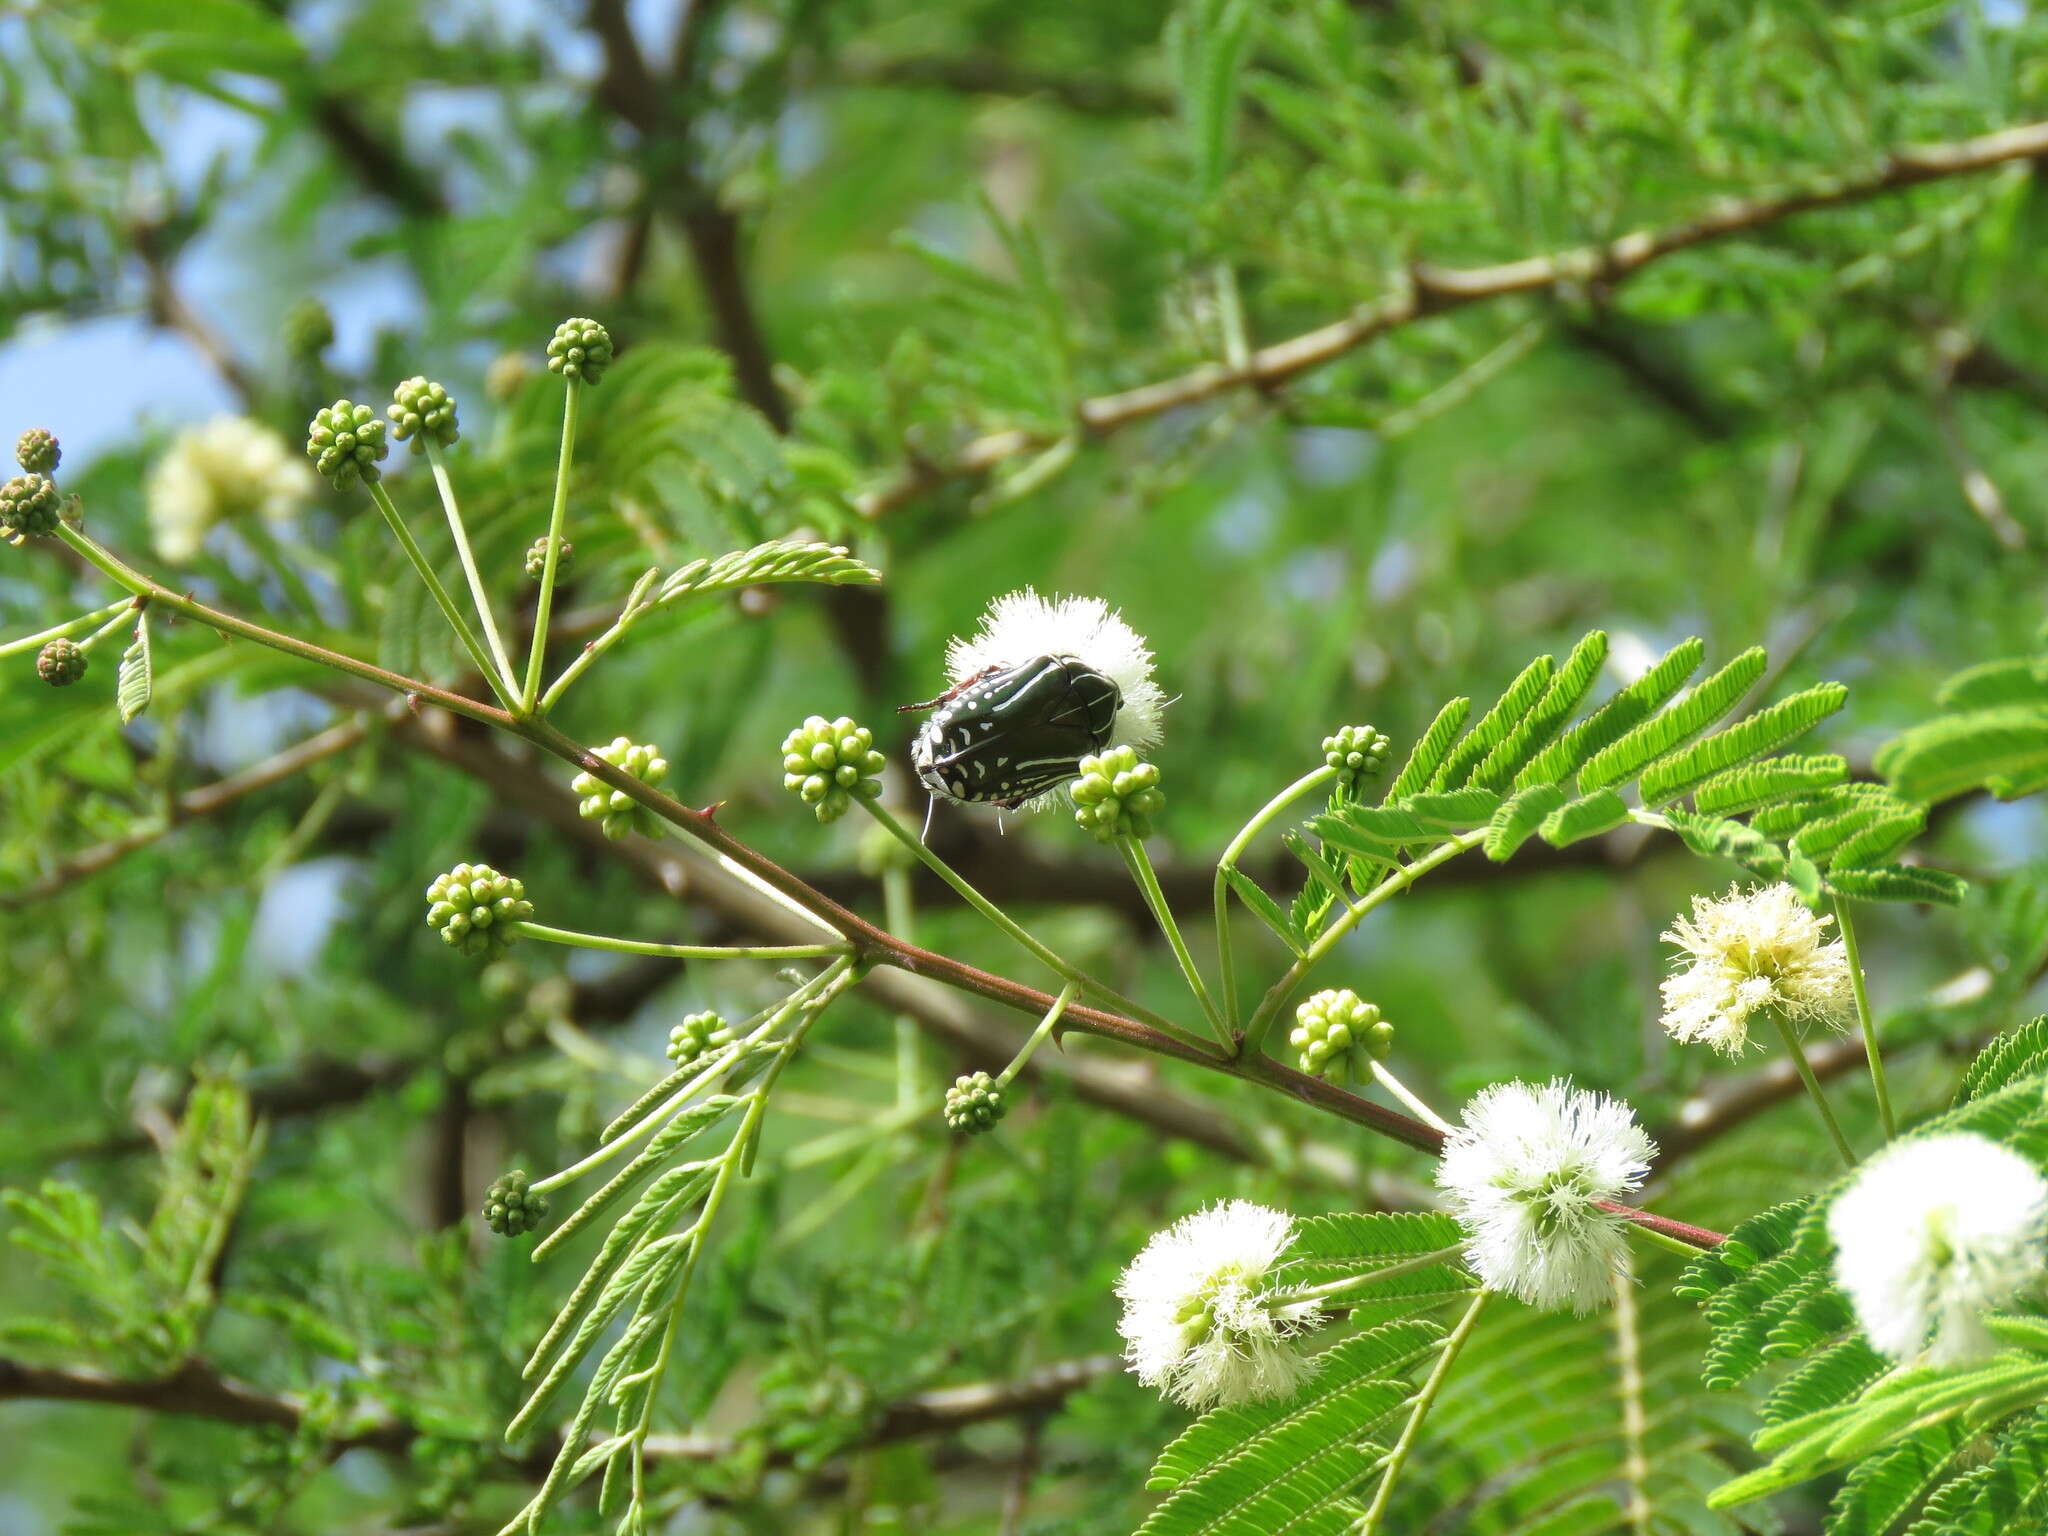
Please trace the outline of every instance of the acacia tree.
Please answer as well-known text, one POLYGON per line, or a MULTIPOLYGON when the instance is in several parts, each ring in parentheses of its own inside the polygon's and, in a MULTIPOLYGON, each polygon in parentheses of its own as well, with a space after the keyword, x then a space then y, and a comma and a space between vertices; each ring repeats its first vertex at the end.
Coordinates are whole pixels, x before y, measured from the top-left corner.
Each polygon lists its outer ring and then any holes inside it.
POLYGON ((6 44, 21 169, 8 185, 10 316, 132 300, 215 366, 244 413, 71 464, 29 401, 0 519, 9 540, 5 768, 13 1233, 41 1263, 10 1295, 0 1396, 141 1408, 152 1422, 132 1489, 108 1494, 109 1421, 29 1418, 39 1496, 91 1478, 88 1525, 639 1530, 853 1519, 923 1530, 1745 1530, 1781 1510, 1840 1532, 2026 1530, 2042 1503, 2043 1041, 2024 1009, 2048 943, 2033 874, 1973 842, 1974 810, 1922 852, 1931 809, 2032 792, 2048 775, 2042 663, 2031 652, 1932 677, 2033 639, 2038 516, 2019 488, 2043 388, 2029 368, 2036 29, 1965 13, 1473 11, 1194 3, 1171 12, 687 6, 659 42, 620 6, 591 4, 576 34, 364 7, 328 31, 230 0, 171 18, 145 5, 41 18, 6 44), (170 151, 195 98, 255 121, 276 221, 239 307, 210 316, 184 286, 247 204, 170 151), (422 295, 418 321, 354 351, 316 299, 366 261, 397 262, 422 295), (489 115, 489 133, 420 126, 451 88, 489 115))

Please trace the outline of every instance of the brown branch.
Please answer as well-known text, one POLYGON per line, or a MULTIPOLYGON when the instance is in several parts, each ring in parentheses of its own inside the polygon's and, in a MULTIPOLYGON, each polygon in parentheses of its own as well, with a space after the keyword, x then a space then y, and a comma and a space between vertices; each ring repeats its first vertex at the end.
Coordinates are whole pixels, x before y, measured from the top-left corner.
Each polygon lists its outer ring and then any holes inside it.
MULTIPOLYGON (((2048 155, 2048 123, 2033 123, 1954 143, 1905 146, 1889 154, 1867 175, 1831 177, 1797 191, 1728 201, 1685 223, 1547 255, 1482 267, 1456 268, 1417 263, 1396 291, 1316 330, 1258 349, 1238 368, 1214 362, 1180 376, 1081 402, 1076 426, 1088 436, 1101 437, 1130 424, 1241 389, 1272 390, 1402 327, 1481 302, 1518 295, 1554 294, 1582 286, 1614 287, 1662 258, 1767 226, 1804 213, 1853 205, 1937 180, 1981 172, 2010 162, 2048 155)), ((1057 434, 1012 428, 971 441, 951 462, 912 464, 857 499, 859 512, 877 518, 947 479, 979 476, 1009 458, 1049 445, 1057 434)))
POLYGON ((0 891, 0 911, 28 907, 87 877, 102 872, 126 856, 156 842, 185 821, 214 814, 247 795, 272 786, 359 744, 367 734, 367 722, 360 716, 327 729, 242 772, 176 797, 174 816, 154 821, 71 856, 33 885, 16 891, 0 891))
POLYGON ((1105 116, 1163 116, 1175 110, 1171 97, 1107 74, 1054 72, 1023 65, 994 52, 949 55, 923 54, 897 57, 847 56, 833 61, 834 83, 857 87, 939 90, 958 94, 1012 97, 1043 97, 1077 113, 1105 116))
POLYGON ((163 250, 160 226, 140 222, 130 229, 130 241, 145 267, 150 318, 157 325, 185 337, 247 408, 257 398, 257 383, 232 352, 224 338, 186 301, 171 272, 171 256, 163 250))
MULTIPOLYGON (((295 1395, 271 1392, 225 1377, 204 1361, 192 1360, 162 1378, 124 1378, 89 1369, 40 1366, 0 1356, 0 1401, 40 1400, 89 1403, 296 1433, 305 1417, 305 1403, 295 1395)), ((885 1404, 866 1433, 844 1448, 849 1451, 946 1433, 996 1419, 1053 1412, 1067 1396, 1120 1367, 1116 1357, 1097 1355, 1061 1362, 1016 1379, 928 1391, 885 1404)), ((356 1448, 403 1453, 421 1433, 415 1425, 393 1416, 364 1419, 324 1445, 329 1460, 356 1448)), ((742 1442, 728 1437, 654 1435, 645 1444, 652 1459, 717 1461, 737 1453, 742 1442)), ((510 1461, 523 1475, 542 1476, 554 1460, 555 1446, 546 1443, 510 1461)), ((795 1453, 777 1450, 769 1454, 772 1465, 789 1465, 795 1453)))
MULTIPOLYGON (((394 733, 394 740, 426 751, 490 787, 500 803, 517 807, 571 840, 605 851, 659 890, 709 908, 741 931, 789 942, 815 942, 820 931, 719 865, 673 845, 635 837, 613 843, 577 812, 575 796, 483 740, 465 734, 428 731, 409 721, 394 733)), ((1190 1140, 1237 1160, 1259 1161, 1257 1148, 1211 1108, 1162 1088, 1142 1065, 1047 1051, 1034 1056, 1026 1075, 1066 1077, 1080 1098, 1147 1123, 1168 1135, 1190 1140)), ((1024 1039, 1023 1032, 982 1017, 945 988, 903 971, 873 972, 863 985, 887 1008, 908 1014, 975 1066, 995 1073, 1007 1065, 1024 1039)))

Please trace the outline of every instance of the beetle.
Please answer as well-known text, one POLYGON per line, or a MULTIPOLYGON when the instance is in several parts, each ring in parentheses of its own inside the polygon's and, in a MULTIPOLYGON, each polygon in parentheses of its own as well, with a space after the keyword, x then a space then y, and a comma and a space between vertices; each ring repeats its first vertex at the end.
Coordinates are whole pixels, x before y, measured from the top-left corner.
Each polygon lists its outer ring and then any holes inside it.
POLYGON ((932 709, 912 743, 912 760, 918 779, 935 797, 1012 809, 1076 777, 1080 758, 1102 751, 1109 743, 1124 698, 1116 682, 1073 656, 1041 655, 1011 666, 993 665, 965 679, 935 700, 901 707, 900 712, 932 709))

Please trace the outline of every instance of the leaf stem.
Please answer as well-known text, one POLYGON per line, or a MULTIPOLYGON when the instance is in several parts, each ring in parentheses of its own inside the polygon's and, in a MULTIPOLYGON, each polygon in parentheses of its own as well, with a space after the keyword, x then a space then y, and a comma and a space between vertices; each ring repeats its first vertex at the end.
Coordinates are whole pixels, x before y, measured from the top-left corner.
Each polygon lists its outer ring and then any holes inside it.
POLYGON ((1215 1045, 1187 1031, 1098 982, 1039 941, 984 896, 921 841, 875 799, 863 797, 858 801, 888 832, 913 853, 984 918, 1065 979, 1079 982, 1085 989, 1139 1019, 1200 1050, 1206 1059, 1219 1059, 1215 1045))
POLYGON ((1441 1392, 1458 1355, 1473 1329, 1491 1293, 1484 1289, 1477 1291, 1457 1325, 1440 1346, 1440 1353, 1413 1404, 1408 1419, 1387 1458, 1383 1475, 1368 1510, 1357 1527, 1357 1536, 1375 1536, 1390 1501, 1396 1481, 1416 1443, 1422 1423, 1441 1392))
POLYGON ((776 960, 846 956, 852 953, 853 945, 844 942, 785 946, 696 946, 621 939, 610 936, 578 932, 521 920, 511 925, 511 932, 561 945, 629 954, 699 960, 735 959, 776 960))
POLYGON ((1230 1032, 1208 991, 1161 890, 1155 870, 1142 844, 1137 838, 1126 834, 1118 839, 1119 849, 1155 920, 1166 938, 1185 979, 1226 1050, 1231 1048, 1230 1032))
POLYGON ((506 685, 500 692, 507 697, 517 685, 517 676, 498 626, 488 591, 479 570, 440 447, 430 435, 422 434, 421 440, 446 516, 454 543, 493 657, 497 663, 497 675, 506 685))
POLYGON ((1430 871, 1483 842, 1487 829, 1481 828, 1452 837, 1422 857, 1389 873, 1376 887, 1338 916, 1266 993, 1248 1023, 1242 1041, 1242 1051, 1247 1054, 1258 1052, 1283 1006, 1304 978, 1368 912, 1430 871))
POLYGON ((574 452, 577 417, 582 381, 572 378, 566 382, 562 433, 553 501, 524 688, 519 695, 519 712, 534 713, 539 695, 567 507, 568 490, 574 452))
POLYGON ((514 702, 509 681, 498 675, 476 634, 455 604, 380 481, 367 482, 367 489, 417 573, 468 653, 479 673, 489 681, 494 692, 509 706, 514 702))
POLYGON ((1380 1281, 1458 1260, 1463 1252, 1462 1245, 1456 1244, 1363 1272, 1316 1285, 1274 1291, 1265 1298, 1269 1308, 1311 1300, 1319 1300, 1380 1281))
POLYGON ((181 594, 133 569, 89 537, 67 525, 60 525, 57 537, 128 592, 149 597, 152 604, 181 615, 226 635, 233 635, 406 695, 414 696, 479 723, 509 728, 516 723, 511 715, 488 704, 245 620, 181 594))
POLYGON ((994 1087, 998 1089, 1006 1088, 1015 1078, 1058 1024, 1080 987, 1077 981, 1069 980, 1030 1037, 1009 1064, 995 1080, 994 1087))
POLYGON ((1847 1167, 1854 1168, 1856 1164, 1855 1154, 1848 1143, 1808 1061, 1791 1023, 1779 1009, 1768 1010, 1807 1092, 1815 1106, 1822 1122, 1847 1167))
POLYGON ((1688 1244, 1657 1229, 1637 1221, 1630 1221, 1626 1227, 1629 1232, 1690 1261, 1697 1260, 1703 1250, 1688 1244))
POLYGON ((1448 1135, 1454 1130, 1453 1126, 1438 1115, 1430 1106, 1411 1091, 1380 1061, 1372 1060, 1371 1069, 1375 1081, 1425 1123, 1448 1135))
POLYGON ((1858 940, 1847 901, 1836 895, 1832 908, 1845 947, 1856 1013, 1863 1038, 1876 1101, 1885 1138, 1889 1140, 1897 1136, 1897 1126, 1860 955, 1858 940))
POLYGON ((1227 1021, 1234 1026, 1238 1018, 1234 955, 1229 934, 1228 872, 1236 868, 1237 862, 1254 837, 1295 800, 1335 777, 1338 771, 1326 764, 1288 785, 1254 815, 1234 837, 1218 861, 1213 884, 1213 903, 1220 972, 1220 990, 1227 1021))
POLYGON ((636 583, 619 615, 607 629, 586 644, 548 688, 539 702, 539 712, 544 715, 552 709, 569 686, 591 665, 622 638, 634 622, 653 605, 643 601, 646 591, 660 575, 658 568, 650 568, 636 583))
POLYGON ((43 631, 0 645, 0 659, 39 649, 52 640, 65 638, 126 611, 132 606, 132 598, 125 597, 115 602, 43 631))

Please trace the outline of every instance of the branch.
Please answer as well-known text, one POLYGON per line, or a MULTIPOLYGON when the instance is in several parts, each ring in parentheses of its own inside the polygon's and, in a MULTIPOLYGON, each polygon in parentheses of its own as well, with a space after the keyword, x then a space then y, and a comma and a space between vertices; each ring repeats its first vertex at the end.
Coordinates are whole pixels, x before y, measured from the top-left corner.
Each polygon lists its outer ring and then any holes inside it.
POLYGON ((836 83, 857 87, 941 90, 958 94, 1047 98, 1076 113, 1106 116, 1165 116, 1175 111, 1172 98, 1109 74, 1085 73, 1066 74, 1034 68, 993 52, 950 55, 922 54, 897 57, 851 56, 833 61, 836 83))
MULTIPOLYGON (((1663 230, 1636 232, 1611 241, 1496 265, 1464 268, 1416 264, 1397 291, 1318 329, 1257 350, 1238 368, 1214 362, 1175 378, 1082 401, 1077 426, 1088 435, 1101 438, 1122 427, 1240 389, 1269 391, 1403 327, 1480 302, 1518 295, 1552 294, 1584 286, 1613 287, 1667 256, 1770 225, 1806 212, 1849 206, 1920 185, 2048 154, 2048 123, 2033 123, 1954 143, 1905 146, 1887 156, 1867 175, 1832 177, 1799 191, 1723 202, 1704 215, 1663 230)), ((950 463, 913 463, 856 500, 861 515, 875 519, 948 479, 980 476, 1011 457, 1050 445, 1057 434, 1013 428, 971 441, 950 463)))
POLYGON ((272 786, 359 744, 367 734, 367 722, 361 716, 329 728, 246 770, 177 797, 173 816, 154 820, 66 859, 36 884, 16 891, 0 891, 0 912, 33 905, 69 885, 106 869, 126 856, 161 839, 184 821, 210 815, 257 791, 272 786))
MULTIPOLYGON (((741 931, 791 942, 817 939, 819 930, 720 865, 672 845, 635 837, 613 843, 577 811, 575 797, 503 752, 471 736, 427 731, 408 721, 393 734, 396 741, 425 751, 491 787, 495 797, 554 828, 561 835, 619 860, 650 885, 713 910, 741 931)), ((1065 1076, 1080 1098, 1152 1125, 1165 1134, 1192 1141, 1239 1161, 1261 1161, 1257 1148, 1209 1107, 1162 1088, 1142 1065, 1041 1051, 1026 1068, 1027 1076, 1065 1076)), ((941 986, 901 971, 876 971, 864 983, 885 1007, 908 1014, 974 1066, 996 1073, 1008 1065, 1024 1036, 978 1015, 941 986)))
MULTIPOLYGON (((307 1410, 297 1395, 270 1392, 226 1377, 205 1361, 190 1360, 165 1377, 123 1378, 88 1369, 37 1366, 0 1355, 0 1400, 68 1401, 119 1407, 297 1433, 307 1410)), ((991 1420, 1050 1412, 1071 1394, 1120 1367, 1114 1356, 1095 1355, 1057 1363, 1011 1381, 982 1383, 915 1394, 882 1407, 869 1430, 842 1450, 853 1451, 952 1431, 991 1420)), ((376 1417, 361 1422, 325 1443, 329 1461, 357 1448, 403 1453, 421 1433, 415 1425, 395 1417, 376 1417)), ((716 1462, 740 1451, 741 1441, 736 1437, 650 1436, 646 1454, 657 1459, 716 1462)), ((545 1443, 510 1461, 524 1476, 542 1476, 554 1459, 555 1446, 545 1443)), ((778 1449, 768 1454, 771 1465, 790 1465, 796 1452, 778 1449)))

